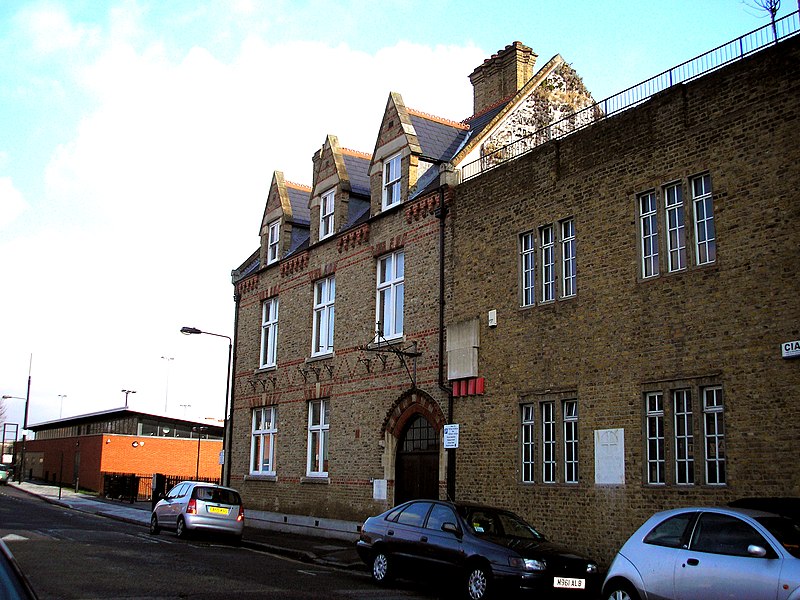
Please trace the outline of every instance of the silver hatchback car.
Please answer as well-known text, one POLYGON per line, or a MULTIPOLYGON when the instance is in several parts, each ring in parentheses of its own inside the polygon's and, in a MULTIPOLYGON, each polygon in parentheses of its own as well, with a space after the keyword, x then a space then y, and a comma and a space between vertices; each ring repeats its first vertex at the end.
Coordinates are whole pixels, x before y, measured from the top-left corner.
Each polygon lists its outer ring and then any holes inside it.
POLYGON ((237 541, 241 540, 244 527, 244 510, 239 493, 234 489, 203 482, 186 481, 177 484, 154 506, 150 523, 150 534, 157 535, 162 528, 175 530, 178 537, 182 538, 195 531, 206 531, 230 535, 237 541))
POLYGON ((728 599, 759 600, 793 600, 800 597, 800 523, 790 518, 758 510, 726 508, 681 508, 657 513, 645 522, 624 544, 613 561, 603 586, 603 600, 705 600, 728 599))

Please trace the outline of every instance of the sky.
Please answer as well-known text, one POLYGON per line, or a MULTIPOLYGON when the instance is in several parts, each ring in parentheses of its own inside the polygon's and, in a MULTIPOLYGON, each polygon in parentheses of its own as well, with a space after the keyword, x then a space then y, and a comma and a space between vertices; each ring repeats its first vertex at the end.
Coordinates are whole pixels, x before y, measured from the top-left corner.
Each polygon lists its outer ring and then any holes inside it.
MULTIPOLYGON (((195 420, 223 417, 228 349, 225 338, 178 333, 183 325, 233 337, 234 306, 230 275, 258 246, 261 220, 273 171, 283 171, 288 181, 311 185, 313 155, 331 133, 344 147, 371 153, 390 91, 401 93, 407 106, 456 121, 472 115, 471 71, 494 53, 517 40, 533 48, 540 67, 558 53, 573 66, 598 101, 769 22, 751 0, 603 0, 506 0, 502 2, 394 0, 169 0, 0 0, 0 394, 24 398, 30 374, 29 424, 124 406, 127 389, 129 408, 195 420)), ((6 399, 6 422, 23 424, 24 400, 6 399)), ((798 9, 795 2, 784 0, 779 17, 798 9)))

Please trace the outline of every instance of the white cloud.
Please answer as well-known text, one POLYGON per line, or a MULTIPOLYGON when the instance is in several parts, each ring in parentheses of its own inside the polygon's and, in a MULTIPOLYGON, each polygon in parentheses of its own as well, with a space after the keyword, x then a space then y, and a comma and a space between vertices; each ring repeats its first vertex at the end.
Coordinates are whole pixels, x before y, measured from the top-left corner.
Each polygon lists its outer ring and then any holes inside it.
POLYGON ((26 32, 34 50, 41 55, 49 55, 74 50, 95 36, 97 32, 85 26, 77 26, 73 24, 66 10, 60 5, 49 3, 41 3, 22 10, 17 16, 17 25, 26 32))
POLYGON ((22 194, 14 185, 11 177, 0 177, 0 228, 3 228, 10 224, 20 216, 28 207, 22 194))

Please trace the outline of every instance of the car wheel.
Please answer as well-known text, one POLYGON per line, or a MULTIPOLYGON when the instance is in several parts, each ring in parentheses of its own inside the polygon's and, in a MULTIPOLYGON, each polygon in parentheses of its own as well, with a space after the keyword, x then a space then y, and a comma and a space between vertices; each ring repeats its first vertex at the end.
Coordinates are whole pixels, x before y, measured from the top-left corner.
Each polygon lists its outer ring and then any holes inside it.
POLYGON ((489 570, 483 566, 479 565, 474 565, 468 568, 466 576, 466 597, 470 600, 484 600, 489 597, 491 589, 491 576, 489 570))
POLYGON ((158 523, 157 516, 153 514, 150 521, 149 533, 152 535, 158 535, 160 531, 160 527, 158 523))
POLYGON ((379 584, 387 584, 391 579, 393 574, 392 571, 393 568, 390 560, 388 554, 382 551, 379 551, 374 555, 372 569, 372 577, 375 582, 379 584))
POLYGON ((627 582, 621 581, 613 582, 606 589, 602 597, 607 600, 639 600, 639 595, 627 582))
POLYGON ((182 516, 178 518, 176 528, 176 535, 180 538, 184 538, 188 537, 188 530, 186 526, 184 518, 182 516))

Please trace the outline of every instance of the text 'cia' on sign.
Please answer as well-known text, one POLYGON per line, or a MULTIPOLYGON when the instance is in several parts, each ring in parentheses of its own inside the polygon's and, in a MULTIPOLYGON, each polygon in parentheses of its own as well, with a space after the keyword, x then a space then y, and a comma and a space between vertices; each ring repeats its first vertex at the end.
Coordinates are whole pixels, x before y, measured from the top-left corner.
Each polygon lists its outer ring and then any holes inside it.
POLYGON ((785 342, 781 344, 782 352, 782 357, 787 358, 800 357, 800 340, 795 341, 785 342))

